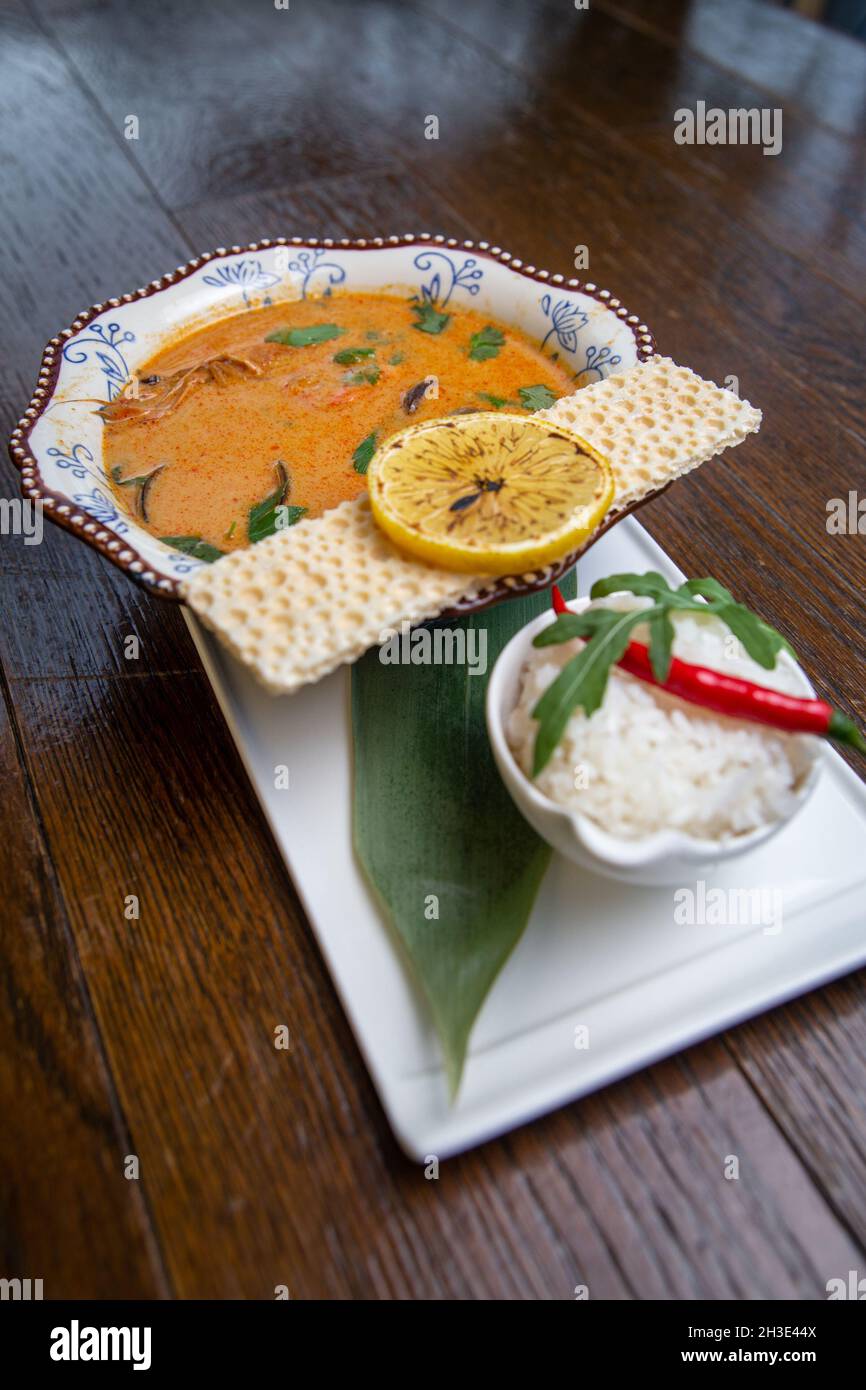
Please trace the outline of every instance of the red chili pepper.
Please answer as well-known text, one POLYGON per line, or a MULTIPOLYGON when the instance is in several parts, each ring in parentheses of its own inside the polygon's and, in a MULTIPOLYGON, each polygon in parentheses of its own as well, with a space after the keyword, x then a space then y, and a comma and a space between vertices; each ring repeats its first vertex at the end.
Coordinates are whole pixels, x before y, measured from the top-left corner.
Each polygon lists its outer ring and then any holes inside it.
POLYGON ((554 584, 551 589, 552 603, 554 611, 558 614, 563 614, 569 612, 567 604, 558 586, 554 584))
MULTIPOLYGON (((866 739, 852 720, 823 700, 798 697, 764 687, 746 680, 672 658, 667 678, 664 682, 658 681, 653 672, 648 649, 645 645, 631 641, 618 663, 627 672, 684 700, 729 716, 763 724, 791 733, 806 733, 827 737, 866 753, 866 739)), ((552 603, 556 614, 568 613, 568 606, 555 584, 552 588, 552 603)))

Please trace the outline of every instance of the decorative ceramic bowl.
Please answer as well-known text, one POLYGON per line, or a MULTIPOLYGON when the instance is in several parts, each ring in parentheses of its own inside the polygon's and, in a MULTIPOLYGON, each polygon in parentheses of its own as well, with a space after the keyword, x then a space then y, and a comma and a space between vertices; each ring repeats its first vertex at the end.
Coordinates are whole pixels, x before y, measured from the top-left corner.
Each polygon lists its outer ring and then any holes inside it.
MULTIPOLYGON (((355 241, 276 239, 209 252, 142 288, 88 309, 46 346, 35 395, 9 442, 11 457, 21 472, 23 496, 43 504, 45 515, 99 550, 135 579, 164 597, 179 598, 179 581, 202 563, 163 544, 120 507, 107 479, 102 456, 102 423, 92 399, 115 399, 130 376, 170 338, 213 319, 279 301, 330 294, 337 287, 348 290, 405 289, 442 307, 451 302, 482 310, 556 349, 582 386, 654 355, 653 335, 608 291, 527 265, 496 246, 423 234, 355 241)), ((524 578, 499 581, 459 611, 485 607, 503 597, 540 588, 572 566, 576 555, 524 578)), ((609 514, 606 526, 618 519, 622 512, 609 514)))
MULTIPOLYGON (((546 612, 523 627, 503 649, 491 673, 486 696, 486 715, 488 732, 497 766, 510 794, 523 816, 549 844, 579 865, 608 877, 643 885, 666 885, 688 882, 698 870, 744 854, 769 840, 802 809, 814 790, 824 761, 821 743, 815 738, 812 765, 801 783, 788 815, 746 834, 721 841, 700 839, 670 828, 639 839, 624 840, 608 832, 587 817, 563 807, 542 793, 518 766, 505 737, 505 724, 519 697, 521 672, 530 654, 534 637, 555 619, 554 612, 546 612)), ((797 673, 798 694, 813 697, 815 693, 803 671, 784 650, 777 658, 797 673)), ((582 597, 567 604, 572 612, 581 612, 591 600, 582 597)))

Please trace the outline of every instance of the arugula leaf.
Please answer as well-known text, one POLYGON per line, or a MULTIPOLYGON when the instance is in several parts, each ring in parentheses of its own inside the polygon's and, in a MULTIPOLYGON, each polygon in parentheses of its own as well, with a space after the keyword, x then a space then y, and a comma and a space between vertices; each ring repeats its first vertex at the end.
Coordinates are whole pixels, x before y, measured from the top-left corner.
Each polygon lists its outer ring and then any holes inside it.
POLYGON ((519 388, 518 392, 522 408, 533 411, 551 407, 558 398, 548 386, 542 384, 519 388))
POLYGON ((564 643, 578 637, 582 638, 591 637, 597 632, 606 628, 609 624, 609 613, 619 611, 604 607, 576 613, 569 612, 558 616, 555 622, 541 631, 532 642, 535 647, 542 647, 564 643))
POLYGON ((595 611, 606 616, 595 621, 596 629, 590 640, 564 667, 533 709, 532 714, 539 723, 534 750, 533 775, 537 775, 549 761, 575 707, 581 705, 588 718, 601 705, 606 689, 610 668, 624 653, 634 627, 646 620, 647 610, 643 609, 624 612, 612 609, 600 609, 595 611))
POLYGON ((613 575, 592 585, 591 598, 605 597, 615 592, 624 590, 655 599, 669 609, 704 614, 709 612, 721 619, 740 640, 749 656, 766 669, 772 669, 779 650, 785 649, 794 654, 785 638, 742 604, 737 603, 728 589, 711 577, 689 579, 673 591, 662 576, 653 571, 643 575, 627 574, 613 575))
POLYGON ((720 600, 726 603, 734 602, 733 594, 716 580, 710 577, 686 580, 680 587, 678 592, 685 592, 691 595, 703 597, 710 601, 715 600, 720 600))
POLYGON ((507 399, 485 392, 477 392, 476 395, 481 399, 489 403, 492 408, 498 410, 509 403, 507 399))
POLYGON ((650 571, 642 575, 627 572, 612 575, 595 582, 591 588, 589 596, 593 599, 608 596, 617 592, 628 591, 639 596, 662 597, 673 593, 664 577, 659 573, 650 571))
POLYGON ((204 541, 198 536, 186 536, 164 536, 160 538, 164 543, 181 552, 193 558, 212 563, 226 553, 204 541))
POLYGON ((441 333, 450 321, 451 315, 438 312, 429 300, 411 304, 411 310, 416 316, 416 321, 413 327, 422 332, 435 335, 441 333))
POLYGON ((736 602, 731 592, 714 579, 708 577, 686 581, 677 592, 703 596, 707 601, 707 605, 695 605, 692 611, 705 611, 706 606, 721 619, 741 642, 748 655, 765 669, 773 669, 779 650, 785 650, 796 659, 796 653, 783 635, 743 605, 736 602))
POLYGON ((776 652, 781 651, 786 651, 796 662, 798 659, 797 654, 791 643, 785 638, 783 634, 759 618, 758 620, 765 633, 769 635, 770 640, 774 643, 776 652))
POLYGON ((353 467, 358 474, 366 474, 369 464, 377 447, 377 431, 372 431, 355 449, 353 455, 353 467))
POLYGON ((371 368, 353 373, 348 373, 345 378, 346 384, 358 385, 365 384, 376 385, 381 375, 379 368, 371 368))
POLYGON ((670 614, 677 610, 717 616, 741 642, 749 656, 765 669, 773 669, 779 650, 785 649, 794 654, 783 636, 743 605, 734 600, 731 592, 712 578, 688 580, 673 591, 660 573, 650 571, 644 574, 619 573, 594 583, 590 597, 597 600, 624 591, 654 600, 648 607, 626 611, 606 607, 561 615, 534 639, 534 646, 542 647, 566 642, 578 637, 587 639, 586 644, 564 667, 534 708, 533 717, 540 723, 536 737, 533 776, 546 765, 564 730, 573 709, 581 705, 588 717, 599 707, 603 698, 610 668, 624 653, 633 627, 645 622, 649 628, 649 655, 654 677, 662 684, 669 675, 675 631, 670 614))
POLYGON ((375 355, 375 348, 348 348, 340 351, 334 355, 332 360, 339 365, 351 365, 356 364, 361 361, 375 355))
POLYGON ((254 544, 274 534, 278 527, 277 510, 283 503, 289 487, 288 473, 284 463, 279 460, 274 465, 277 476, 277 487, 265 498, 249 510, 247 528, 249 542, 254 544))
POLYGON ((492 325, 487 325, 481 330, 473 334, 470 340, 469 356, 471 360, 484 361, 496 357, 505 342, 505 337, 499 329, 492 325))
POLYGON ((345 329, 334 324, 323 323, 297 328, 286 328, 278 329, 266 336, 265 342, 274 342, 293 347, 303 347, 315 344, 335 338, 345 333, 345 329))
POLYGON ((649 632, 649 654, 653 673, 658 681, 663 682, 667 679, 670 670, 673 643, 675 634, 673 625, 668 610, 652 613, 648 620, 649 632))
POLYGON ((762 622, 760 618, 742 605, 732 602, 710 608, 728 627, 739 640, 750 657, 765 669, 774 669, 776 662, 776 655, 785 642, 784 638, 762 622))

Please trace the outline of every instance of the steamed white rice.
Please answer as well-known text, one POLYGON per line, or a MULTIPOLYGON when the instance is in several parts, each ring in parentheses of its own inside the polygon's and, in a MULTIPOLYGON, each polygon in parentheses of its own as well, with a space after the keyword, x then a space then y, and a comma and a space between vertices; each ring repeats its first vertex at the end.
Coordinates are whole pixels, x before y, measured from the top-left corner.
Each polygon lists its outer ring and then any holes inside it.
MULTIPOLYGON (((639 839, 665 828, 675 828, 702 839, 720 840, 741 835, 786 816, 816 754, 818 741, 813 736, 778 733, 768 727, 719 715, 673 697, 614 666, 602 706, 588 719, 581 709, 574 712, 551 759, 534 782, 549 799, 586 816, 611 833, 626 839, 639 839)), ((674 652, 678 658, 799 695, 796 673, 781 661, 769 672, 751 660, 723 623, 711 615, 676 614, 674 652)), ((522 672, 519 702, 505 723, 507 740, 520 767, 530 779, 537 723, 531 716, 532 709, 563 666, 584 644, 578 640, 555 647, 534 648, 522 672)), ((618 608, 645 606, 650 602, 630 595, 602 601, 618 608)), ((638 626, 633 640, 648 643, 647 627, 638 626)))

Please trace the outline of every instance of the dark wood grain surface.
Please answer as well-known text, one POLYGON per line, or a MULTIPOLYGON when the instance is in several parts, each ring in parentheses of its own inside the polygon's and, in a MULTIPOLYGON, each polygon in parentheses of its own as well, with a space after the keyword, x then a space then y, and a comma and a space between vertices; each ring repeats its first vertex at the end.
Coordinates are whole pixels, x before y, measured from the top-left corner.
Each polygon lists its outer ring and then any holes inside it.
MULTIPOLYGON (((852 976, 445 1165, 434 1183, 398 1152, 293 888, 274 848, 176 607, 153 600, 74 539, 50 527, 40 547, 4 536, 0 577, 0 872, 3 884, 0 947, 0 1276, 43 1278, 46 1297, 271 1297, 280 1283, 296 1298, 570 1298, 579 1283, 595 1298, 823 1298, 827 1279, 866 1265, 866 1021, 863 975, 852 976), (277 1022, 291 1027, 292 1051, 272 1047, 277 1022), (134 673, 122 647, 131 632, 142 642, 134 673), (722 1178, 728 1154, 740 1157, 740 1181, 722 1178), (123 917, 128 894, 142 904, 138 922, 123 917), (128 1154, 140 1160, 138 1181, 123 1176, 128 1154)), ((571 274, 575 245, 589 247, 589 278, 612 289, 653 328, 661 349, 719 382, 731 373, 766 416, 760 436, 651 504, 644 523, 686 572, 717 574, 795 640, 821 691, 864 721, 864 537, 827 534, 826 501, 866 487, 862 374, 866 339, 866 47, 754 0, 593 0, 588 14, 561 0, 416 0, 401 4, 293 0, 285 12, 268 3, 94 0, 6 0, 0 11, 0 398, 7 433, 30 396, 43 343, 84 306, 147 282, 202 249, 274 235, 372 235, 421 230, 495 241, 535 264, 571 274), (783 151, 674 144, 673 111, 696 103, 784 109, 783 151), (440 140, 424 140, 426 115, 439 116, 440 140), (139 116, 139 140, 123 138, 128 114, 139 116)), ((15 496, 16 476, 4 460, 2 496, 15 496)))

